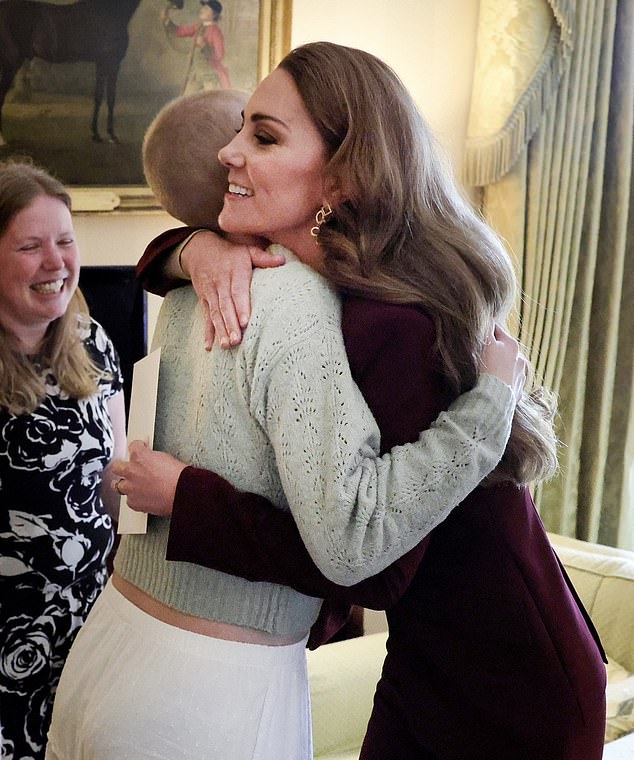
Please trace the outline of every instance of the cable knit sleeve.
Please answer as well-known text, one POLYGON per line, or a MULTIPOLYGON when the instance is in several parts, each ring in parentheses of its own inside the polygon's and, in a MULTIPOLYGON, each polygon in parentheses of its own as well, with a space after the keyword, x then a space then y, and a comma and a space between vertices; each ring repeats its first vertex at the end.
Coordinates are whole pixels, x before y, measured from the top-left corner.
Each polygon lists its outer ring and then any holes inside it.
MULTIPOLYGON (((284 340, 269 341, 264 337, 254 371, 252 410, 272 443, 284 493, 307 548, 322 573, 338 584, 351 585, 377 573, 415 546, 461 502, 499 462, 510 433, 514 401, 511 389, 495 377, 483 374, 475 388, 457 399, 416 442, 395 448, 379 457, 379 430, 350 373, 337 320, 317 313, 284 323, 289 334, 284 340)), ((280 335, 273 324, 267 332, 280 335)))

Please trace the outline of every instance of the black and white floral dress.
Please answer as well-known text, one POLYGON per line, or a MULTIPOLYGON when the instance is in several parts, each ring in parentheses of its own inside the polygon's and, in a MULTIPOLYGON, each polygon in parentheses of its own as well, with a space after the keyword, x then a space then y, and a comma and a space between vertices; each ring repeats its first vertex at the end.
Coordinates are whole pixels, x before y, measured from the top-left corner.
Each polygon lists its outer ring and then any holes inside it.
POLYGON ((112 521, 104 509, 99 493, 101 474, 113 454, 113 432, 106 401, 123 387, 116 350, 100 325, 93 321, 82 327, 82 338, 93 360, 112 376, 100 381, 99 393, 83 401, 67 397, 49 370, 42 368, 48 394, 43 404, 32 413, 15 416, 0 407, 0 726, 3 760, 36 760, 43 757, 54 693, 71 643, 107 579, 106 560, 115 540, 112 521))

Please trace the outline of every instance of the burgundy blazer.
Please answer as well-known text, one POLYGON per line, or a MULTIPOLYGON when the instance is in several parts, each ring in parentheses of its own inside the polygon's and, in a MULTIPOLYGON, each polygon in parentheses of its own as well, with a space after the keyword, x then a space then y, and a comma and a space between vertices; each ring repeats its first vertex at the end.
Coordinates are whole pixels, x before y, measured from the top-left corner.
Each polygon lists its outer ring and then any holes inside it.
MULTIPOLYGON (((477 489, 428 538, 384 572, 352 587, 342 588, 326 579, 313 564, 290 515, 275 509, 262 497, 237 491, 218 475, 190 467, 183 471, 176 492, 167 558, 195 563, 256 580, 278 582, 326 599, 323 613, 310 635, 312 647, 326 640, 340 622, 349 603, 386 609, 389 627, 388 651, 361 757, 365 760, 418 760, 425 758, 456 760, 601 760, 605 711, 605 658, 598 635, 552 548, 528 490, 510 484, 477 489)), ((382 435, 382 451, 414 439, 453 399, 434 364, 434 328, 431 319, 419 308, 343 296, 342 329, 352 373, 375 416, 382 435)), ((167 232, 151 243, 137 267, 143 284, 163 293, 171 286, 156 276, 158 260, 190 232, 185 228, 167 232)))

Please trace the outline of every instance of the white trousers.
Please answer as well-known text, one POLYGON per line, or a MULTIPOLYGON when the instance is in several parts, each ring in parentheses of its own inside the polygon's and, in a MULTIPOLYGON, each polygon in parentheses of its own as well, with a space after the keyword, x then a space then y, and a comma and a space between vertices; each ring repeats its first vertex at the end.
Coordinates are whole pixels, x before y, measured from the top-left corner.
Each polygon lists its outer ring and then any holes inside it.
POLYGON ((312 750, 309 695, 304 641, 288 646, 264 646, 227 641, 196 634, 165 624, 137 608, 108 583, 75 641, 65 665, 55 700, 45 760, 262 760, 311 760, 312 750))

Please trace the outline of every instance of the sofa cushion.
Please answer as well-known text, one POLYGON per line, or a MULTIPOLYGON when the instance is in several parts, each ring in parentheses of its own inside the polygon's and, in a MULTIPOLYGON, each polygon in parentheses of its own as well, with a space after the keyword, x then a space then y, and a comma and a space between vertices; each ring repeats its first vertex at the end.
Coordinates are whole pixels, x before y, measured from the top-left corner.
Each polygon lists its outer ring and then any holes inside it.
POLYGON ((606 692, 607 712, 605 741, 610 742, 634 731, 634 675, 610 658, 607 666, 608 682, 606 692))
POLYGON ((379 633, 339 642, 328 644, 308 653, 308 671, 310 683, 314 747, 314 757, 325 760, 356 760, 366 729, 372 707, 375 688, 386 652, 386 633, 379 633))
POLYGON ((629 552, 615 550, 598 552, 594 544, 588 544, 586 549, 561 545, 554 540, 554 547, 589 613, 600 635, 607 654, 632 674, 634 670, 634 555, 629 552))

